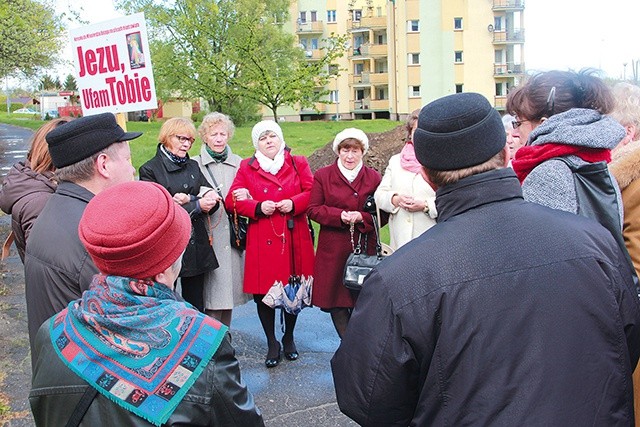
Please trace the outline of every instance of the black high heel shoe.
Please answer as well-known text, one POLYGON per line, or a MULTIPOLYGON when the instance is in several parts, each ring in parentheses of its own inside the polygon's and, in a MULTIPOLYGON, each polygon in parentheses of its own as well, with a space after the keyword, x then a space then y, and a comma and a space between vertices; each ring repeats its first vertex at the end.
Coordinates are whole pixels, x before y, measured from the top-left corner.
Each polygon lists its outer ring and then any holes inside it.
POLYGON ((282 348, 278 342, 279 347, 278 350, 278 354, 276 358, 271 358, 267 357, 265 361, 265 366, 268 368, 273 368, 277 366, 279 366, 278 365, 282 359, 282 348))
POLYGON ((299 354, 295 346, 295 342, 294 344, 292 341, 293 351, 287 351, 287 349, 283 341, 283 347, 285 348, 284 355, 287 360, 294 361, 298 359, 299 358, 299 354))

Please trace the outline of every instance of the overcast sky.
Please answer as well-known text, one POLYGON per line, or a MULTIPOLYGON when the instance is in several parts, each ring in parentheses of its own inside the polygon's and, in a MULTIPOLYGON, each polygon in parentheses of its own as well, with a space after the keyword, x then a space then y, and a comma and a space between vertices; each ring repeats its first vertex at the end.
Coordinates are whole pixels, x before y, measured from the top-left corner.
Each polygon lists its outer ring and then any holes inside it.
MULTIPOLYGON (((631 59, 640 60, 640 0, 537 0, 525 0, 525 56, 524 60, 527 70, 570 69, 578 70, 584 67, 593 67, 602 69, 611 78, 622 78, 625 71, 624 63, 626 63, 626 78, 632 78, 631 59)), ((58 0, 59 12, 70 7, 81 12, 82 18, 91 23, 95 23, 123 16, 114 10, 112 1, 80 0, 58 0)), ((74 69, 71 64, 61 74, 61 79, 74 69)), ((66 60, 72 58, 69 51, 66 60)))

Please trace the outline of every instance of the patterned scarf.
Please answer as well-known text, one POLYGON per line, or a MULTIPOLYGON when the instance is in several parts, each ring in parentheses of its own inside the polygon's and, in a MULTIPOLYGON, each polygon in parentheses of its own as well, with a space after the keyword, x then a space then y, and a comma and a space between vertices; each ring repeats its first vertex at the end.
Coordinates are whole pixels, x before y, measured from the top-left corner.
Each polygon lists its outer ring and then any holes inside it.
POLYGON ((603 161, 610 162, 611 158, 611 153, 609 149, 601 148, 591 148, 562 144, 547 143, 542 145, 528 146, 521 147, 516 154, 511 164, 521 184, 528 175, 535 167, 544 162, 553 158, 574 155, 589 163, 593 163, 603 161))
POLYGON ((49 322, 52 344, 65 365, 105 396, 127 410, 158 426, 166 422, 218 349, 228 328, 207 316, 200 313, 187 303, 177 301, 173 291, 162 284, 123 277, 96 275, 90 287, 79 300, 73 301, 49 322))
POLYGON ((422 165, 418 161, 415 154, 415 150, 412 141, 407 141, 403 148, 401 152, 400 163, 402 168, 410 172, 419 174, 422 169, 422 165))
POLYGON ((226 145, 224 149, 221 153, 216 152, 209 147, 209 146, 205 144, 205 148, 207 152, 215 163, 221 163, 225 161, 227 159, 229 151, 229 147, 226 145))
POLYGON ((165 145, 160 145, 161 151, 174 163, 178 165, 182 165, 186 163, 189 158, 187 153, 186 157, 181 157, 177 156, 169 151, 163 146, 165 145))

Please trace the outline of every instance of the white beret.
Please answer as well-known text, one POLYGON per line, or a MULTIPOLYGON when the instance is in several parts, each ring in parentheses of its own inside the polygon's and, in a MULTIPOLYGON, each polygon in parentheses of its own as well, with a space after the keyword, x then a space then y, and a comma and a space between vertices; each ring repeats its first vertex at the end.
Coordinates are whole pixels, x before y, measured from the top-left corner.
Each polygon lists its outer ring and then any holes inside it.
POLYGON ((333 142, 332 148, 335 153, 339 155, 338 149, 338 145, 343 141, 351 138, 355 139, 359 141, 363 144, 364 148, 363 154, 367 153, 369 146, 369 141, 367 136, 362 130, 355 128, 347 128, 337 134, 333 142))

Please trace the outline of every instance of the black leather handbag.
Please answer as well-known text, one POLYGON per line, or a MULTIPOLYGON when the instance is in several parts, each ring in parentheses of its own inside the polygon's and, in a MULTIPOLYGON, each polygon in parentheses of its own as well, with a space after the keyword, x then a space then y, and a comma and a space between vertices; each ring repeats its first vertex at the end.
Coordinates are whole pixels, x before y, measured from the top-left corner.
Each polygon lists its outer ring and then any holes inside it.
MULTIPOLYGON (((345 266, 343 276, 343 283, 346 288, 351 290, 358 291, 362 289, 363 283, 365 278, 384 258, 379 234, 378 223, 375 213, 375 204, 373 210, 374 229, 376 234, 376 255, 370 255, 366 254, 366 247, 363 254, 361 243, 362 239, 362 235, 359 236, 357 245, 354 246, 354 224, 351 224, 350 229, 352 248, 352 252, 348 257, 345 266)), ((367 205, 373 202, 367 198, 367 203, 364 208, 367 209, 367 205)), ((367 237, 365 234, 365 244, 367 237)))

